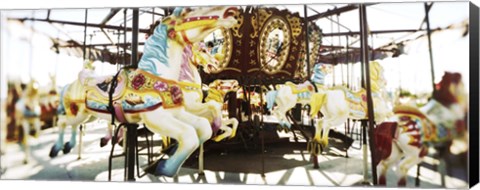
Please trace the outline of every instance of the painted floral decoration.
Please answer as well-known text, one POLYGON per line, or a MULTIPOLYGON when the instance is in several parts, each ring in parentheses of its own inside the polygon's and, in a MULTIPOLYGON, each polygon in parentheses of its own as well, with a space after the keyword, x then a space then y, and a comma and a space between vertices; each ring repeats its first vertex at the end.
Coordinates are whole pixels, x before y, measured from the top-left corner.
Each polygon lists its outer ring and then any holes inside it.
POLYGON ((183 100, 183 96, 181 95, 183 95, 180 88, 179 87, 175 85, 170 88, 170 92, 172 96, 172 99, 175 105, 176 104, 181 103, 183 100))
POLYGON ((78 111, 79 108, 78 108, 77 104, 73 103, 70 103, 70 107, 69 105, 72 114, 75 115, 77 115, 78 111))
POLYGON ((159 91, 162 92, 167 91, 168 87, 168 84, 161 81, 157 81, 154 85, 154 89, 159 91))
POLYGON ((140 74, 139 74, 135 76, 132 81, 132 87, 137 90, 141 88, 145 83, 146 79, 144 75, 140 74))

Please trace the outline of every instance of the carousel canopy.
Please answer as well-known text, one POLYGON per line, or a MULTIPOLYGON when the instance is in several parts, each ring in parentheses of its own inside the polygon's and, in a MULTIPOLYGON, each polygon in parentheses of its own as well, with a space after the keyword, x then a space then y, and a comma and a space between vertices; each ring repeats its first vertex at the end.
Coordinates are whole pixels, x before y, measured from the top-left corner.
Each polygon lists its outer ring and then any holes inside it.
MULTIPOLYGON (((95 8, 89 9, 70 8, 66 9, 9 10, 2 11, 3 22, 7 23, 7 37, 16 37, 24 42, 25 48, 32 44, 31 31, 49 38, 41 44, 36 43, 35 46, 42 46, 52 52, 76 57, 81 59, 84 57, 113 64, 129 64, 131 51, 130 46, 132 39, 132 9, 114 8, 95 8)), ((428 10, 430 26, 434 40, 433 52, 439 52, 438 46, 446 47, 445 43, 439 43, 438 39, 445 40, 441 36, 449 31, 461 31, 447 37, 452 40, 465 38, 468 34, 469 2, 441 2, 429 3, 417 2, 391 3, 381 3, 367 4, 367 16, 368 28, 370 33, 368 41, 370 52, 370 60, 394 58, 417 51, 427 51, 426 10, 428 10)), ((296 13, 303 19, 316 24, 322 31, 321 45, 318 50, 319 56, 318 62, 330 64, 347 63, 354 63, 360 61, 360 24, 358 4, 310 4, 306 6, 306 15, 304 5, 299 4, 295 5, 258 5, 258 7, 271 7, 296 13)), ((145 34, 149 33, 151 25, 157 20, 172 12, 172 8, 158 7, 139 8, 139 24, 138 49, 141 54, 145 40, 145 34)), ((75 66, 67 69, 78 69, 82 66, 75 66)), ((13 43, 4 39, 2 43, 13 43)), ((19 61, 30 62, 26 58, 19 61)), ((113 71, 119 67, 111 67, 113 71)))

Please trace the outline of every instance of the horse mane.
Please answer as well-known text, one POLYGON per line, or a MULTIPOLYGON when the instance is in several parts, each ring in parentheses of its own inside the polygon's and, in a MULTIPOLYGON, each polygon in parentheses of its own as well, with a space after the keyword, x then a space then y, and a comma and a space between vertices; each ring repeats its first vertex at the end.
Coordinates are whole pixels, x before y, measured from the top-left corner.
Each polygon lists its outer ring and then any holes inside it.
POLYGON ((169 66, 168 60, 168 56, 167 51, 168 47, 167 38, 168 40, 167 31, 167 25, 163 24, 163 23, 156 27, 152 35, 146 40, 145 45, 144 51, 139 63, 138 64, 138 68, 146 71, 156 75, 160 75, 157 72, 157 64, 160 63, 169 66))
POLYGON ((322 72, 321 69, 318 68, 321 67, 322 64, 318 63, 320 64, 315 64, 313 70, 313 74, 311 78, 312 82, 319 84, 320 84, 324 85, 325 83, 325 79, 326 73, 322 72))
POLYGON ((441 81, 435 86, 436 88, 433 93, 432 98, 436 100, 442 104, 447 107, 456 102, 458 102, 458 99, 451 93, 449 89, 450 85, 454 84, 458 84, 461 80, 461 75, 458 73, 454 73, 446 72, 443 76, 441 81))

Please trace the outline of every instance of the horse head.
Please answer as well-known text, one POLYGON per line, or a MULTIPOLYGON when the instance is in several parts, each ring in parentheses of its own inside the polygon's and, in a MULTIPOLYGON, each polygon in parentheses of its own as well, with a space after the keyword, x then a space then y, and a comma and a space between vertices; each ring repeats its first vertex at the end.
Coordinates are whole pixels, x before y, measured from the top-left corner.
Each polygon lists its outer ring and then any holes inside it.
POLYGON ((238 21, 233 17, 237 14, 238 10, 236 7, 217 6, 215 7, 209 7, 187 8, 189 7, 176 8, 173 12, 173 14, 163 20, 163 23, 169 26, 168 34, 170 38, 176 39, 178 42, 183 43, 190 44, 201 41, 208 35, 215 30, 221 28, 231 28, 238 21))
POLYGON ((27 85, 25 89, 25 94, 26 98, 35 98, 39 96, 39 84, 35 79, 31 79, 29 83, 27 85))
POLYGON ((460 73, 445 72, 440 82, 436 84, 436 88, 433 93, 432 98, 447 108, 451 111, 451 115, 456 119, 455 126, 459 132, 466 130, 466 117, 468 110, 468 96, 466 90, 462 81, 462 77, 460 73))
MULTIPOLYGON (((234 16, 237 12, 237 8, 233 7, 224 7, 220 6, 218 7, 182 8, 176 8, 171 15, 165 17, 155 29, 152 36, 151 34, 145 43, 145 47, 143 55, 138 65, 138 68, 156 75, 162 75, 162 77, 173 80, 191 80, 192 71, 188 67, 188 63, 194 55, 192 47, 214 31, 221 28, 230 28, 237 22, 234 16)), ((205 58, 207 61, 213 59, 205 58)), ((203 58, 205 55, 201 55, 203 58)))
POLYGON ((196 43, 192 45, 193 57, 192 63, 196 66, 200 66, 202 67, 204 72, 206 73, 210 73, 213 71, 218 69, 218 66, 219 60, 206 51, 208 50, 207 49, 204 43, 196 43))
POLYGON ((373 62, 370 62, 370 74, 371 86, 372 92, 378 92, 384 89, 386 85, 386 80, 384 74, 384 70, 380 63, 375 61, 371 61, 373 62))
POLYGON ((313 70, 312 80, 314 83, 321 84, 325 84, 325 77, 326 75, 331 73, 332 71, 332 66, 320 63, 314 65, 313 70))
POLYGON ((435 90, 433 94, 432 98, 436 100, 443 105, 447 107, 451 106, 453 104, 457 104, 466 109, 467 105, 466 104, 466 99, 467 94, 464 87, 460 73, 445 72, 443 76, 441 81, 435 85, 435 90))

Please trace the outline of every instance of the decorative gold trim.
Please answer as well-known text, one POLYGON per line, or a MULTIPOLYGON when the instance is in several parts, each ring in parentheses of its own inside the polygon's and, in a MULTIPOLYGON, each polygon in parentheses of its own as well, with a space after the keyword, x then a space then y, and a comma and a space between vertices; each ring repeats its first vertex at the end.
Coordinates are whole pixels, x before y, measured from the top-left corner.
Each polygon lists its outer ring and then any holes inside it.
POLYGON ((267 74, 275 74, 284 67, 290 52, 291 41, 292 39, 291 29, 288 23, 284 18, 280 16, 274 15, 269 18, 265 24, 264 24, 259 37, 260 44, 258 47, 260 65, 267 74), (266 65, 274 58, 268 58, 267 40, 268 36, 273 30, 278 29, 282 30, 283 38, 281 51, 276 53, 278 63, 273 66, 266 65))
POLYGON ((219 52, 219 53, 224 55, 222 60, 219 60, 219 64, 217 65, 217 69, 210 72, 214 74, 222 72, 229 64, 232 56, 233 50, 233 42, 232 31, 223 28, 221 29, 224 41, 222 45, 223 46, 221 50, 223 52, 219 52))
POLYGON ((243 36, 243 34, 240 29, 243 24, 244 20, 243 11, 237 11, 234 16, 236 18, 237 22, 231 29, 233 36, 234 36, 241 39, 243 36))
POLYGON ((259 8, 258 11, 255 11, 254 12, 251 18, 251 21, 253 30, 251 34, 250 35, 251 38, 255 38, 257 37, 261 27, 272 14, 273 14, 271 10, 259 8), (258 16, 256 13, 258 12, 258 16), (257 22, 258 19, 258 24, 257 22))

